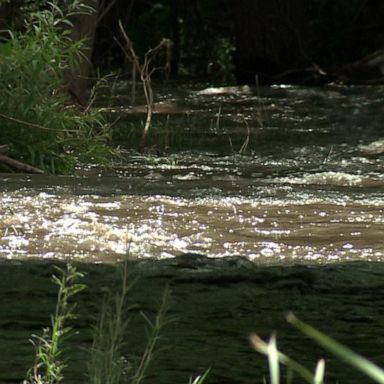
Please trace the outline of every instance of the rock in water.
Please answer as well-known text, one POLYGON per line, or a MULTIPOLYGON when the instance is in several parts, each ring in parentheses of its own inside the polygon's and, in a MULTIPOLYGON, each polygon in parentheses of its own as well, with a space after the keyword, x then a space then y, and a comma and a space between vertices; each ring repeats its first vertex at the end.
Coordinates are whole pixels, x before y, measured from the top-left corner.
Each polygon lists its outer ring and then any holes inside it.
POLYGON ((360 151, 363 155, 370 156, 376 156, 383 155, 384 153, 384 139, 379 139, 367 145, 361 145, 358 147, 360 151))

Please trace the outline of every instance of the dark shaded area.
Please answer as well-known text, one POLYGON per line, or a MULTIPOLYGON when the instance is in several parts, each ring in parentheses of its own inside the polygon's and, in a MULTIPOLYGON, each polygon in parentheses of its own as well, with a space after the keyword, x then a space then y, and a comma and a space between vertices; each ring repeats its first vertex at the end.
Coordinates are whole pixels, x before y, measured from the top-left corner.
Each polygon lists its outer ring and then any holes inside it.
MULTIPOLYGON (((107 13, 102 17, 98 26, 93 59, 95 64, 105 68, 116 69, 129 74, 130 63, 124 63, 124 56, 120 47, 116 40, 122 41, 117 21, 121 20, 128 33, 138 56, 142 58, 147 51, 157 45, 163 37, 170 38, 173 42, 171 65, 171 73, 174 78, 179 76, 208 80, 208 76, 212 81, 225 81, 231 78, 231 55, 233 43, 233 29, 232 10, 227 0, 200 1, 175 0, 153 1, 132 1, 117 0, 107 13)), ((103 7, 99 12, 103 14, 103 7)))
MULTIPOLYGON (((277 330, 279 348, 311 368, 319 357, 327 357, 327 382, 368 383, 366 379, 337 361, 288 325, 283 318, 287 310, 293 310, 298 316, 378 363, 383 363, 381 336, 383 328, 384 292, 383 278, 384 270, 381 264, 357 263, 304 267, 258 267, 243 258, 208 259, 200 255, 188 254, 170 261, 145 261, 131 264, 132 276, 140 277, 129 300, 137 305, 126 315, 131 318, 127 344, 127 353, 136 355, 142 350, 145 337, 140 310, 153 319, 165 285, 169 284, 173 293, 170 316, 177 315, 178 321, 164 329, 162 342, 163 349, 152 366, 148 380, 158 383, 187 382, 190 374, 201 373, 211 366, 209 383, 247 383, 262 382, 263 375, 267 375, 267 365, 264 357, 253 352, 248 344, 247 338, 250 332, 256 332, 266 339, 272 330, 277 330)), ((0 315, 1 358, 0 365, 0 382, 5 383, 20 382, 26 370, 33 362, 33 349, 27 340, 32 333, 40 333, 41 328, 49 323, 49 317, 54 308, 55 294, 50 278, 55 262, 1 262, 0 267, 0 292, 2 307, 0 315)), ((76 322, 76 335, 68 342, 66 356, 70 357, 66 383, 84 383, 85 349, 91 344, 90 327, 105 289, 119 286, 115 270, 112 266, 79 264, 77 268, 88 273, 85 281, 89 288, 78 297, 78 311, 80 315, 76 322)))
POLYGON ((238 0, 235 5, 236 45, 236 77, 240 83, 254 83, 256 74, 261 83, 322 83, 337 79, 354 82, 365 81, 371 78, 382 78, 383 74, 381 67, 383 61, 369 65, 354 63, 384 47, 384 3, 380 1, 316 1, 294 0, 290 1, 238 0))
POLYGON ((246 84, 296 83, 305 84, 322 84, 332 81, 360 83, 382 80, 384 57, 382 50, 384 46, 384 4, 380 1, 370 1, 292 0, 288 1, 244 0, 235 1, 221 0, 188 2, 176 0, 129 2, 118 0, 101 21, 98 28, 94 57, 95 63, 122 68, 123 57, 114 39, 119 37, 116 20, 121 18, 141 57, 151 47, 155 46, 162 37, 170 37, 174 43, 171 74, 203 79, 213 82, 229 82, 233 71, 239 84, 246 84))
MULTIPOLYGON (((336 2, 331 0, 237 0, 198 0, 194 1, 180 0, 137 1, 131 0, 102 1, 90 0, 89 3, 98 8, 98 16, 96 32, 87 30, 86 34, 92 38, 94 32, 96 36, 93 47, 93 64, 104 73, 113 70, 130 77, 130 63, 126 62, 119 43, 123 43, 118 25, 120 19, 133 43, 138 56, 142 58, 147 51, 155 46, 165 37, 173 40, 173 52, 171 62, 171 73, 174 78, 197 79, 217 83, 233 83, 235 77, 240 84, 269 84, 273 83, 322 84, 334 81, 345 83, 363 83, 382 82, 384 74, 384 3, 379 0, 341 0, 336 2)), ((44 5, 45 1, 20 0, 0 3, 0 29, 15 25, 22 28, 22 16, 39 6, 44 5)), ((75 25, 73 36, 83 35, 83 25, 75 25)))

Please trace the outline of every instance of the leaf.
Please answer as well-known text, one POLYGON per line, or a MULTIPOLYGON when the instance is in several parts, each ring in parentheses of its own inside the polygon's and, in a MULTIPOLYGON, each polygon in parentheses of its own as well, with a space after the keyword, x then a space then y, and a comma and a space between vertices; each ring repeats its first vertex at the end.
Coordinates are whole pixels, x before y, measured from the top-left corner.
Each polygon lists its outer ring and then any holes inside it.
MULTIPOLYGON (((289 369, 295 372, 299 375, 306 381, 311 384, 313 384, 314 380, 314 376, 313 376, 312 372, 302 365, 281 352, 277 350, 279 362, 284 365, 289 369)), ((268 356, 268 344, 262 340, 259 336, 255 334, 251 334, 250 341, 253 347, 260 353, 268 356)))
POLYGON ((325 363, 324 359, 320 359, 317 364, 315 374, 314 380, 314 384, 323 384, 324 380, 325 368, 325 363))
POLYGON ((0 56, 10 56, 12 53, 13 52, 12 43, 13 42, 10 41, 6 42, 0 43, 0 56))
POLYGON ((378 383, 384 384, 384 371, 382 369, 365 358, 359 355, 347 347, 341 344, 330 337, 298 319, 291 312, 287 316, 287 321, 296 327, 303 333, 315 340, 320 345, 347 363, 364 373, 378 383))
POLYGON ((279 384, 280 382, 279 364, 278 349, 277 351, 276 335, 274 334, 273 333, 267 347, 269 366, 271 378, 271 384, 279 384))
POLYGON ((208 375, 210 371, 210 369, 209 367, 203 374, 196 377, 193 381, 191 380, 190 379, 190 384, 203 384, 208 375))

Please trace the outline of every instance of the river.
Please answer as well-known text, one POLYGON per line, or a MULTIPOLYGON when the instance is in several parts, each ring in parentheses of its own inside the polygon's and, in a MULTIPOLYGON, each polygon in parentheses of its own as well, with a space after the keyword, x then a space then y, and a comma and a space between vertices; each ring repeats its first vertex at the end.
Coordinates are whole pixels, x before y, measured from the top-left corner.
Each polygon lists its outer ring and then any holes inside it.
MULTIPOLYGON (((159 155, 147 154, 143 155, 127 150, 123 161, 106 172, 91 166, 72 177, 62 176, 0 175, 0 252, 3 259, 1 271, 4 276, 15 267, 27 282, 37 275, 32 296, 35 301, 41 300, 40 283, 53 260, 78 260, 86 269, 99 267, 100 272, 123 259, 128 251, 131 262, 145 270, 140 292, 150 290, 151 300, 155 300, 169 279, 174 284, 175 310, 181 321, 168 335, 179 357, 164 352, 162 366, 155 368, 164 375, 154 382, 187 382, 189 374, 213 366, 211 383, 240 383, 263 382, 257 368, 263 359, 250 350, 246 336, 253 330, 266 335, 274 329, 283 329, 284 347, 298 349, 305 360, 312 351, 317 355, 318 348, 306 350, 303 338, 294 334, 284 322, 283 313, 292 308, 316 325, 347 343, 352 331, 361 343, 350 343, 379 362, 382 330, 382 261, 384 257, 384 189, 383 157, 366 155, 363 146, 381 138, 383 132, 384 88, 379 86, 347 87, 336 86, 317 88, 279 86, 262 88, 240 87, 219 88, 187 87, 161 89, 156 95, 158 113, 153 116, 153 136, 158 128, 168 131, 167 141, 158 151, 159 155), (249 367, 250 355, 259 363, 249 367)), ((2 324, 5 350, 16 340, 18 346, 28 335, 29 327, 20 326, 21 307, 13 308, 7 298, 5 307, 10 316, 3 314, 2 324), (10 323, 16 325, 14 334, 5 326, 10 323)), ((120 138, 129 137, 129 122, 142 117, 126 104, 121 91, 105 110, 124 116, 120 121, 120 138)), ((0 295, 8 298, 10 290, 23 298, 28 292, 7 279, 0 295)), ((22 375, 20 367, 11 374, 3 362, 2 383, 22 375)), ((9 356, 20 356, 20 366, 26 365, 27 353, 13 352, 9 356)), ((34 333, 39 322, 34 313, 30 319, 34 333)), ((347 382, 360 382, 352 376, 347 382)), ((149 300, 139 295, 137 301, 149 300)), ((346 372, 335 368, 338 375, 346 372)))

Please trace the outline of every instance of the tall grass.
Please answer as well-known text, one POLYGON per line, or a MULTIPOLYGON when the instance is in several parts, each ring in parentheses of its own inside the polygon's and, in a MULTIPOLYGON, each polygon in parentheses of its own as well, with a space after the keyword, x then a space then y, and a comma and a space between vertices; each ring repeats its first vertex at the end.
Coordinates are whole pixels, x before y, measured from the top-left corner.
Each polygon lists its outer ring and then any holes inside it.
MULTIPOLYGON (((135 359, 127 355, 128 344, 126 339, 129 323, 128 313, 133 308, 127 305, 128 298, 135 281, 129 281, 128 264, 125 260, 120 269, 120 282, 118 290, 108 292, 103 299, 99 316, 93 330, 93 341, 90 351, 90 359, 88 365, 88 383, 93 384, 139 384, 144 381, 149 367, 157 352, 162 330, 165 325, 173 320, 168 314, 170 295, 169 288, 165 289, 158 312, 153 321, 142 312, 142 316, 147 326, 147 343, 141 356, 135 359)), ((77 304, 71 304, 71 298, 84 289, 86 285, 76 282, 84 276, 69 263, 65 269, 56 268, 58 273, 52 277, 53 282, 59 287, 55 311, 51 318, 51 327, 44 328, 41 336, 32 335, 32 341, 36 352, 34 365, 27 371, 27 377, 22 384, 58 384, 64 382, 63 370, 66 366, 62 357, 63 349, 63 339, 69 336, 72 328, 67 323, 76 317, 75 310, 77 304)), ((249 339, 256 351, 267 356, 269 365, 271 384, 279 384, 283 381, 280 370, 280 364, 287 368, 284 383, 293 384, 296 375, 309 384, 325 384, 325 359, 319 360, 313 372, 303 365, 278 350, 276 337, 273 333, 268 342, 263 341, 258 335, 252 334, 249 339)), ((289 313, 286 319, 297 329, 343 361, 358 370, 377 383, 384 384, 384 370, 318 330, 296 318, 293 314, 289 313)), ((189 384, 202 384, 209 380, 209 369, 203 374, 189 380, 189 384)))
POLYGON ((75 318, 75 304, 70 304, 69 299, 85 288, 85 285, 75 282, 83 276, 74 266, 68 263, 66 271, 57 267, 60 276, 53 275, 52 280, 59 288, 55 312, 51 319, 51 327, 44 328, 42 336, 34 335, 31 341, 34 344, 36 353, 34 365, 29 370, 24 384, 54 384, 62 382, 65 364, 61 358, 62 352, 62 341, 70 333, 71 329, 67 324, 68 321, 75 318))
POLYGON ((121 282, 119 291, 114 292, 110 292, 104 297, 97 323, 94 329, 93 341, 88 368, 90 384, 121 384, 126 383, 135 384, 139 384, 144 380, 150 364, 154 357, 161 336, 160 335, 162 328, 172 319, 167 314, 169 303, 169 288, 165 289, 160 307, 153 323, 146 314, 142 313, 141 314, 146 324, 148 337, 146 346, 141 356, 137 359, 128 358, 124 353, 128 348, 128 344, 126 338, 129 322, 127 315, 130 308, 127 304, 129 294, 134 282, 129 283, 128 266, 126 260, 122 265, 120 273, 121 282))
POLYGON ((125 261, 121 274, 121 280, 120 291, 113 292, 109 292, 104 296, 98 318, 93 330, 93 342, 90 353, 90 360, 88 366, 89 382, 93 384, 116 384, 121 383, 123 378, 125 378, 131 368, 129 362, 124 358, 122 350, 125 342, 125 337, 128 325, 128 321, 125 316, 127 309, 127 298, 133 284, 128 282, 128 275, 127 264, 125 261))
MULTIPOLYGON (((128 298, 135 281, 129 282, 128 263, 124 262, 120 270, 120 283, 118 289, 110 291, 104 296, 99 314, 93 330, 93 343, 89 350, 88 373, 88 383, 93 384, 140 384, 145 378, 150 364, 159 350, 158 345, 163 327, 172 320, 167 314, 169 306, 170 292, 167 287, 164 291, 159 309, 153 321, 146 314, 141 313, 148 337, 147 342, 141 355, 135 358, 126 354, 128 347, 127 337, 129 321, 127 312, 132 308, 127 304, 128 298)), ((85 288, 85 284, 80 284, 76 281, 84 276, 68 263, 66 270, 57 268, 58 275, 52 277, 53 282, 59 287, 55 312, 52 316, 50 327, 43 328, 42 336, 32 335, 31 341, 35 348, 35 360, 33 365, 28 371, 23 384, 58 384, 64 382, 64 370, 66 366, 63 356, 63 339, 70 336, 72 328, 67 325, 69 321, 76 318, 75 310, 76 305, 70 303, 70 299, 85 288)))
POLYGON ((110 133, 99 112, 89 109, 86 113, 73 106, 65 82, 65 75, 70 69, 76 68, 82 58, 81 53, 82 41, 74 41, 70 38, 71 16, 80 12, 93 12, 78 0, 67 2, 60 9, 58 0, 52 0, 46 9, 30 13, 25 20, 25 29, 21 32, 9 31, 9 39, 0 43, 0 144, 10 144, 10 155, 32 165, 54 173, 64 173, 72 171, 79 161, 104 160, 108 157, 106 146, 110 133))
MULTIPOLYGON (((295 374, 303 379, 309 384, 324 384, 325 376, 325 362, 323 358, 319 360, 313 373, 300 363, 292 359, 277 349, 276 337, 273 334, 268 342, 264 342, 257 334, 251 334, 250 339, 251 343, 256 351, 267 356, 269 362, 270 378, 271 384, 280 384, 281 380, 280 373, 280 364, 286 366, 287 370, 287 378, 285 382, 289 384, 294 382, 293 380, 295 374)), ((311 338, 318 344, 355 369, 361 372, 375 382, 380 384, 384 384, 384 370, 360 355, 318 330, 300 320, 290 312, 287 316, 288 323, 290 323, 305 335, 311 338)))
POLYGON ((139 364, 134 367, 134 373, 131 377, 129 382, 132 384, 140 384, 145 378, 149 367, 156 354, 159 342, 161 339, 161 332, 166 324, 176 320, 168 315, 170 299, 170 291, 168 287, 164 290, 161 303, 154 321, 151 321, 149 317, 142 313, 141 314, 146 323, 147 339, 147 343, 143 353, 139 361, 139 364))

